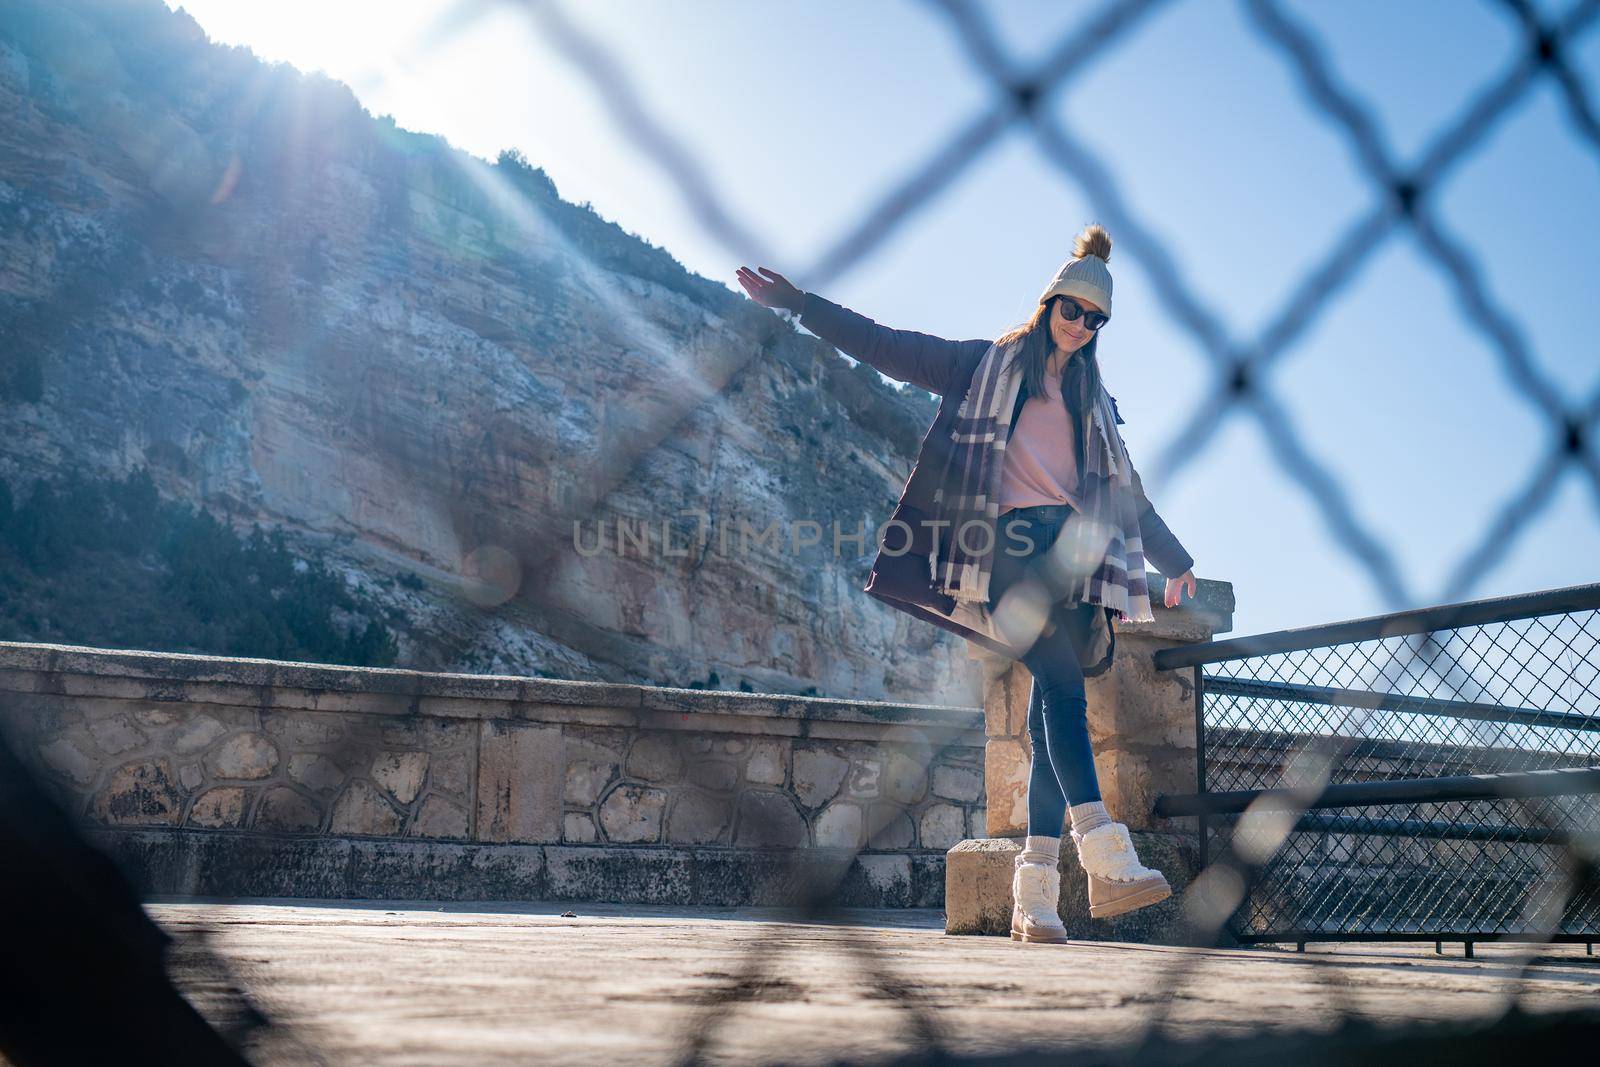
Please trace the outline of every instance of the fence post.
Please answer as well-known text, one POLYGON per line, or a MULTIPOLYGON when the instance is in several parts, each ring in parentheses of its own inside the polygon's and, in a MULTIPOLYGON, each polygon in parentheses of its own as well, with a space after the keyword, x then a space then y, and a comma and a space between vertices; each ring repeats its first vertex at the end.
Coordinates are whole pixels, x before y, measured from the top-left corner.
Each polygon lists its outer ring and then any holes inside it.
MULTIPOLYGON (((1119 624, 1112 668, 1088 682, 1088 718, 1102 793, 1110 816, 1128 825, 1144 863, 1164 870, 1178 895, 1198 867, 1198 846, 1193 829, 1153 815, 1154 799, 1161 794, 1194 791, 1197 744, 1193 671, 1157 671, 1152 658, 1158 649, 1205 641, 1231 629, 1234 600, 1231 582, 1199 580, 1196 597, 1171 610, 1161 606, 1162 581, 1152 586, 1155 620, 1145 624, 1119 624)), ((1033 679, 1023 664, 1004 661, 991 671, 985 694, 985 781, 988 837, 960 842, 946 856, 946 932, 1005 934, 1009 928, 1012 865, 1026 831, 1026 792, 1031 754, 1026 724, 1033 679)), ((1175 917, 1176 904, 1158 905, 1111 922, 1088 921, 1085 880, 1069 838, 1063 840, 1061 916, 1075 936, 1164 941, 1175 917)))

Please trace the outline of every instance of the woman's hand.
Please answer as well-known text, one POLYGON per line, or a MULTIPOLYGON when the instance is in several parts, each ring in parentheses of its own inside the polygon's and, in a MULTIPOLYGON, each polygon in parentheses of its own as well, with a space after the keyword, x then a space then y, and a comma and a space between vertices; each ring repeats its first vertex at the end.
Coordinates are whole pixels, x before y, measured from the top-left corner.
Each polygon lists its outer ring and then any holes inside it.
POLYGON ((1166 579, 1165 590, 1165 607, 1170 608, 1176 607, 1182 599, 1182 592, 1186 584, 1190 600, 1195 598, 1196 580, 1191 568, 1176 578, 1170 577, 1166 579))
POLYGON ((762 267, 760 271, 765 278, 746 267, 740 267, 737 273, 738 279, 752 299, 769 308, 780 308, 798 313, 802 310, 804 293, 775 271, 762 267))

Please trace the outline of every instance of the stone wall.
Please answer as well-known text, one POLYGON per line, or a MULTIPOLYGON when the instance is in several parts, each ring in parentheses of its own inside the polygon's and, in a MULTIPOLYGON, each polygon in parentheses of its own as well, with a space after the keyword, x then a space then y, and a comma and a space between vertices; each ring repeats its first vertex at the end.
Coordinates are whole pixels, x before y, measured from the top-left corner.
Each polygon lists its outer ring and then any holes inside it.
POLYGON ((942 900, 944 850, 984 828, 982 718, 979 710, 507 677, 435 674, 27 644, 0 644, 0 729, 151 892, 260 895, 562 898, 692 903, 773 903, 794 887, 794 871, 836 868, 857 904, 937 906, 942 900))

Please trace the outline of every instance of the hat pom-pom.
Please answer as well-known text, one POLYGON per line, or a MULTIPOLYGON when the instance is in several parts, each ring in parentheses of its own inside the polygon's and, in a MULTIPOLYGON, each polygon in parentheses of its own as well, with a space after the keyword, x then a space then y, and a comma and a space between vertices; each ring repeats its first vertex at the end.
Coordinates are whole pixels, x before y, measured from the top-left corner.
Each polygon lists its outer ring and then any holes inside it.
POLYGON ((1108 262, 1112 243, 1108 233, 1100 224, 1090 224, 1076 237, 1074 247, 1074 258, 1081 258, 1087 255, 1094 255, 1108 262))

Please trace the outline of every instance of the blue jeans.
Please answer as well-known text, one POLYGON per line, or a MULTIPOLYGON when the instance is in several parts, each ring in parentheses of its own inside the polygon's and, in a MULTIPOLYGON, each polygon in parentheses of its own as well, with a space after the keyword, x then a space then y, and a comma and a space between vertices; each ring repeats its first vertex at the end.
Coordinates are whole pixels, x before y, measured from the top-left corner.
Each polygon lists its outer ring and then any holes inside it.
MULTIPOLYGON (((1086 613, 1103 610, 1096 605, 1073 602, 1056 602, 1049 615, 1055 629, 1037 639, 1020 659, 1034 677, 1028 716, 1032 758, 1028 797, 1028 834, 1055 837, 1062 835, 1068 806, 1102 800, 1087 728, 1085 679, 1068 629, 1085 632, 1086 613)), ((992 611, 1008 588, 1029 574, 1036 560, 1053 542, 1073 510, 1068 504, 1017 508, 999 516, 988 603, 992 611)))

